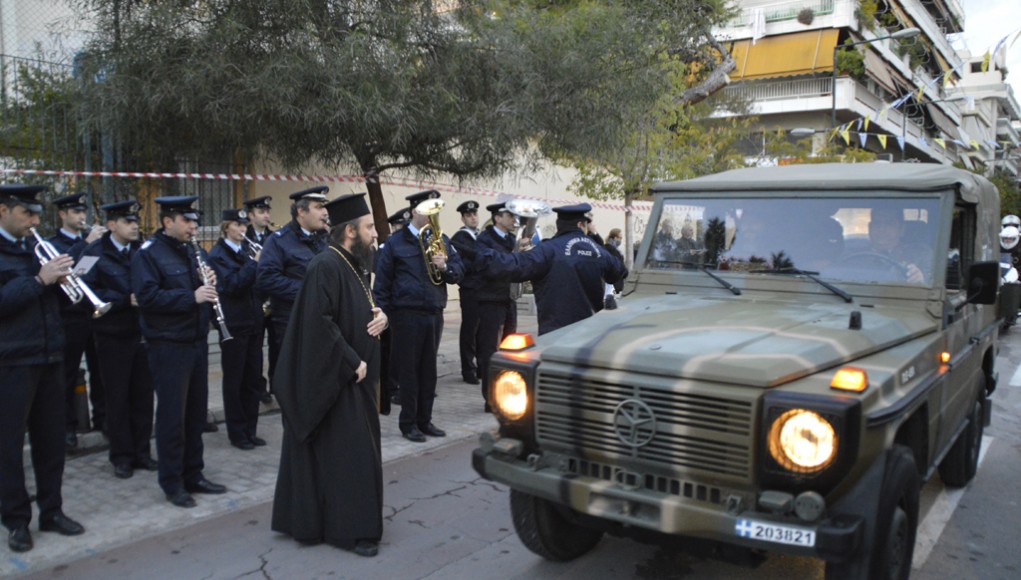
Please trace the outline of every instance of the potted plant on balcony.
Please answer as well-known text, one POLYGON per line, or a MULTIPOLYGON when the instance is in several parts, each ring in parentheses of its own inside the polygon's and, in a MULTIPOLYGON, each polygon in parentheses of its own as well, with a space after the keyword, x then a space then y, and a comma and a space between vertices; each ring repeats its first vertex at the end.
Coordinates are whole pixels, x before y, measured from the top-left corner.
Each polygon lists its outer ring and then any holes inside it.
POLYGON ((814 20, 814 10, 809 7, 805 7, 798 12, 796 18, 798 22, 806 26, 811 24, 814 20))
MULTIPOLYGON (((839 74, 845 74, 859 80, 865 75, 864 54, 855 47, 845 47, 835 52, 836 59, 834 65, 839 74)), ((851 43, 850 38, 844 44, 851 43)))

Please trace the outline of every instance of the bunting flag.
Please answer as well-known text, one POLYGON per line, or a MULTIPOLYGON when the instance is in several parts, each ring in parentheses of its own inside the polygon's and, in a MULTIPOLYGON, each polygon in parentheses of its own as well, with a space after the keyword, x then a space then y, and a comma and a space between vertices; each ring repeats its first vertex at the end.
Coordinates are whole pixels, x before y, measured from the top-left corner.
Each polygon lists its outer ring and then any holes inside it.
POLYGON ((861 131, 863 122, 863 118, 858 118, 855 122, 856 126, 856 130, 861 131))
POLYGON ((981 68, 982 73, 988 72, 989 67, 991 59, 991 53, 987 50, 982 59, 981 68))
POLYGON ((973 149, 977 150, 981 149, 979 144, 976 140, 973 139, 969 141, 969 144, 973 149))
POLYGON ((922 84, 918 89, 916 99, 917 101, 921 101, 923 96, 926 85, 922 84))
POLYGON ((944 139, 940 138, 936 138, 932 140, 937 144, 944 149, 946 149, 946 144, 944 139))
POLYGON ((995 141, 990 140, 986 140, 985 143, 995 150, 995 149, 999 149, 1001 148, 1000 144, 995 141))
POLYGON ((850 146, 850 131, 846 129, 845 129, 841 131, 840 130, 840 134, 843 139, 844 140, 846 145, 850 146))
POLYGON ((1012 41, 1010 46, 1012 47, 1014 43, 1016 43, 1019 38, 1021 38, 1021 30, 1019 30, 1019 31, 1012 41))
POLYGON ((861 147, 865 147, 867 141, 868 133, 861 132, 863 133, 859 133, 859 138, 861 145, 861 147))
POLYGON ((870 119, 868 115, 866 115, 864 119, 864 130, 868 132, 869 125, 870 123, 870 119))
POLYGON ((928 143, 924 136, 920 136, 917 140, 919 144, 923 147, 928 147, 928 143))
POLYGON ((952 139, 952 143, 953 143, 961 147, 967 147, 966 143, 959 139, 952 139))
POLYGON ((896 139, 899 147, 901 151, 905 150, 905 138, 899 135, 895 137, 897 138, 896 139))
POLYGON ((882 148, 885 150, 887 147, 887 138, 888 136, 884 134, 880 134, 876 136, 880 143, 882 148))

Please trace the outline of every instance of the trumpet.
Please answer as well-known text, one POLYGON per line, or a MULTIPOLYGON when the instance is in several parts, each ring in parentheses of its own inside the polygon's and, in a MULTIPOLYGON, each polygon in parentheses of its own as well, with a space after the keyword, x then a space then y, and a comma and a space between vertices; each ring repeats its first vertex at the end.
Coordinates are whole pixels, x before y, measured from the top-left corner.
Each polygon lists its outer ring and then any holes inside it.
POLYGON ((430 280, 435 285, 443 285, 442 272, 432 262, 432 257, 436 255, 446 256, 445 246, 442 240, 442 233, 439 222, 439 214, 445 203, 443 200, 434 198, 425 201, 417 205, 414 209, 417 213, 428 217, 429 222, 420 229, 418 238, 430 280))
MULTIPOLYGON (((77 304, 87 297, 94 309, 92 318, 100 318, 113 307, 111 303, 104 302, 82 281, 78 275, 69 271, 65 277, 65 281, 61 283, 61 288, 73 304, 77 304)), ((29 229, 37 243, 34 249, 35 254, 40 264, 45 264, 60 255, 59 251, 50 243, 41 237, 33 227, 29 229)))
MULTIPOLYGON (((212 303, 217 322, 219 326, 221 337, 221 342, 225 342, 233 338, 228 330, 222 308, 218 299, 212 303)), ((204 285, 209 285, 208 267, 201 256, 201 250, 197 241, 192 238, 191 242, 194 252, 197 265, 201 274, 204 285)))
POLYGON ((263 246, 250 238, 249 239, 246 235, 245 240, 247 243, 246 248, 247 254, 250 258, 254 260, 255 256, 262 252, 263 246))

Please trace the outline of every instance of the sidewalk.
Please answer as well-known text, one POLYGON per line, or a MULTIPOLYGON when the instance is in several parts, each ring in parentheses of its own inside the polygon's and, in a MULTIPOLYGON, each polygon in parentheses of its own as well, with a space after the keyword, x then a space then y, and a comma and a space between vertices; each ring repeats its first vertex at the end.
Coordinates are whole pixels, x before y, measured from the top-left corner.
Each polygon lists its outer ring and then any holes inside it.
MULTIPOLYGON (((0 550, 0 578, 35 571, 97 553, 147 537, 272 500, 277 473, 282 432, 280 417, 275 404, 265 405, 259 423, 259 435, 268 441, 268 445, 251 451, 242 451, 230 446, 224 428, 204 436, 205 475, 212 481, 226 485, 229 493, 217 496, 196 495, 197 507, 187 510, 174 507, 166 501, 156 481, 156 472, 136 471, 131 480, 116 479, 104 450, 106 443, 102 436, 93 432, 79 438, 81 450, 68 457, 63 480, 64 511, 86 527, 86 533, 74 538, 39 532, 36 511, 31 528, 36 547, 28 553, 14 554, 4 546, 0 550)), ((401 437, 397 424, 398 407, 388 416, 381 416, 382 461, 388 462, 450 444, 496 427, 496 419, 483 412, 480 385, 468 385, 461 380, 458 347, 460 320, 459 304, 452 301, 445 312, 443 334, 439 350, 437 397, 434 409, 434 423, 449 434, 443 438, 428 438, 427 443, 413 443, 401 437)), ((219 422, 223 420, 220 368, 211 358, 209 409, 219 422)), ((519 331, 536 332, 535 316, 519 310, 519 331)), ((26 474, 30 491, 34 489, 32 472, 26 457, 26 474)), ((252 522, 269 531, 267 522, 252 522)), ((385 514, 391 505, 384 496, 385 514)))

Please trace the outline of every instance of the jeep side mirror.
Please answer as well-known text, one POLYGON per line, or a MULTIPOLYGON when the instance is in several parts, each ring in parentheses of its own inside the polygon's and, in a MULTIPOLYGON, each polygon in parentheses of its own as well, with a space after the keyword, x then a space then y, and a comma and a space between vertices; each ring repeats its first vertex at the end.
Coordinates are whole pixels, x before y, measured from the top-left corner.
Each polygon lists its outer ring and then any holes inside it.
POLYGON ((967 302, 972 303, 989 305, 996 304, 1000 273, 999 262, 990 261, 974 263, 970 266, 968 274, 968 295, 967 302))

